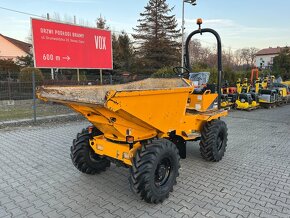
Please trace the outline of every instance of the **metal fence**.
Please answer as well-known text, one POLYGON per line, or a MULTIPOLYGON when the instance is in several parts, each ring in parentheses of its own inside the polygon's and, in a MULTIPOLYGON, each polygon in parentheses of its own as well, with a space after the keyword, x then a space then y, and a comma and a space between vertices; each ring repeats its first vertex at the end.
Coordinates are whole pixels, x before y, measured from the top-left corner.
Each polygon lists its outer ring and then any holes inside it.
POLYGON ((5 81, 1 81, 0 84, 0 100, 19 100, 32 99, 32 95, 33 87, 32 82, 21 82, 5 81))
MULTIPOLYGON (((0 101, 5 100, 27 100, 33 98, 33 83, 31 78, 31 82, 22 82, 15 80, 10 79, 5 81, 0 81, 0 101)), ((89 85, 101 85, 101 81, 100 76, 96 76, 95 80, 78 81, 70 80, 46 80, 41 82, 37 81, 35 82, 35 86, 49 85, 54 86, 54 85, 59 86, 66 86, 89 85)), ((120 84, 129 82, 136 81, 148 78, 150 76, 144 75, 125 76, 121 75, 103 75, 102 80, 102 85, 113 84, 120 84)))
MULTIPOLYGON (((10 78, 5 81, 0 81, 0 123, 7 121, 25 119, 31 119, 35 121, 38 117, 48 116, 63 115, 73 113, 72 110, 62 105, 49 103, 45 103, 35 98, 35 92, 37 86, 47 85, 52 86, 73 86, 80 85, 84 86, 91 85, 101 85, 101 80, 100 76, 96 76, 94 80, 85 81, 63 80, 56 80, 34 81, 35 78, 28 82, 21 82, 16 79, 10 78)), ((129 82, 136 81, 148 78, 148 76, 144 75, 136 75, 132 76, 124 75, 103 75, 102 80, 102 85, 113 84, 120 84, 129 82)))

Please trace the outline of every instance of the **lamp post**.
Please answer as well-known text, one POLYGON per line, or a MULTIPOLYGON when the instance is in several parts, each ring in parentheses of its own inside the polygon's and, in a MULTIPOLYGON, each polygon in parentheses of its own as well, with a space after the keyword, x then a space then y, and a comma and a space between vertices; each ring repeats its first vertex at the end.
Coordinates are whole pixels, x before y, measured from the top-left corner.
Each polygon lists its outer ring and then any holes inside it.
MULTIPOLYGON (((184 31, 185 27, 184 29, 185 22, 184 13, 185 7, 185 3, 189 3, 194 6, 196 5, 196 0, 182 0, 182 5, 183 3, 182 8, 182 49, 181 66, 183 69, 184 65, 184 31)), ((182 68, 182 72, 183 74, 183 70, 182 68)))

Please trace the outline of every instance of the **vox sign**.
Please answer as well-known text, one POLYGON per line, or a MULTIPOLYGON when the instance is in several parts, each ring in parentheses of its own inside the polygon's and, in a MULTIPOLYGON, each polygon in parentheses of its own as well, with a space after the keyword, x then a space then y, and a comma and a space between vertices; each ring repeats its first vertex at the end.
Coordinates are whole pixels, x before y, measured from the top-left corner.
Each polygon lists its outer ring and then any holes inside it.
POLYGON ((54 22, 36 19, 31 19, 33 40, 34 56, 35 67, 42 68, 70 68, 93 69, 112 69, 112 46, 111 33, 110 31, 84 27, 68 24, 54 22))

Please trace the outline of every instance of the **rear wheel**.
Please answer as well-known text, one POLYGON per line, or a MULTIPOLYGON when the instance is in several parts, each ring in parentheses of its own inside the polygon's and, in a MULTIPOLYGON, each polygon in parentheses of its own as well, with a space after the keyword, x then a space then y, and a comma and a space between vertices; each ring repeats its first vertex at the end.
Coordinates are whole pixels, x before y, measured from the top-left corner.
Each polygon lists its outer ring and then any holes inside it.
POLYGON ((227 128, 225 122, 224 122, 220 120, 213 120, 211 121, 210 121, 205 124, 201 133, 200 150, 201 155, 205 160, 216 162, 221 160, 226 150, 227 142, 227 128))
POLYGON ((71 147, 71 155, 70 155, 73 163, 76 168, 80 171, 87 174, 96 174, 102 171, 103 171, 107 170, 105 169, 110 166, 110 161, 105 158, 100 156, 94 152, 94 151, 89 144, 89 140, 91 136, 91 134, 95 135, 100 134, 98 130, 97 129, 93 131, 93 133, 89 133, 88 129, 83 129, 81 133, 78 133, 76 139, 73 140, 73 144, 71 147))
POLYGON ((129 178, 130 185, 132 190, 148 203, 159 203, 164 201, 168 197, 170 192, 173 191, 173 187, 176 183, 176 179, 179 175, 178 171, 180 167, 179 161, 180 159, 177 148, 174 143, 166 139, 156 139, 145 145, 138 151, 133 159, 132 167, 130 169, 131 174, 129 178))

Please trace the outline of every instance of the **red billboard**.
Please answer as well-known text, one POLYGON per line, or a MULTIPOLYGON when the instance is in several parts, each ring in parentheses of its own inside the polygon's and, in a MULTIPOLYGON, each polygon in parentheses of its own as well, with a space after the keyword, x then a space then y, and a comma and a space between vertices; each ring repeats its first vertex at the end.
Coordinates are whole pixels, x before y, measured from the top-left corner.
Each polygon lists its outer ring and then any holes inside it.
POLYGON ((63 68, 98 69, 112 69, 112 46, 111 33, 110 31, 67 24, 35 19, 31 19, 35 67, 42 68, 63 68))

